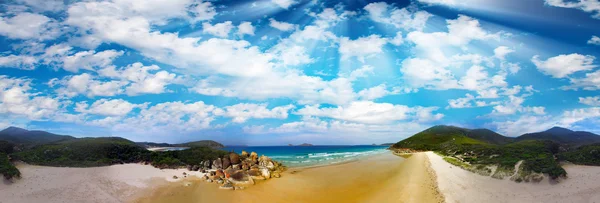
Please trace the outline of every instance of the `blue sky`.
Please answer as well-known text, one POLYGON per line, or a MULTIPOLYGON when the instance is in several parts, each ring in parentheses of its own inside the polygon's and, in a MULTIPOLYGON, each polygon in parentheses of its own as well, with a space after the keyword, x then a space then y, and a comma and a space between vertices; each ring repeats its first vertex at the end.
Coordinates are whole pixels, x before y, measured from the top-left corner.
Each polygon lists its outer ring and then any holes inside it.
POLYGON ((558 126, 600 133, 600 67, 600 3, 596 0, 508 0, 504 1, 478 0, 350 1, 296 0, 228 1, 177 0, 50 1, 34 0, 10 0, 0 3, 0 128, 16 126, 78 136, 120 136, 137 141, 180 142, 203 139, 212 139, 228 144, 268 145, 297 144, 307 142, 317 144, 362 144, 395 142, 436 124, 448 124, 471 128, 490 128, 510 137, 558 126))

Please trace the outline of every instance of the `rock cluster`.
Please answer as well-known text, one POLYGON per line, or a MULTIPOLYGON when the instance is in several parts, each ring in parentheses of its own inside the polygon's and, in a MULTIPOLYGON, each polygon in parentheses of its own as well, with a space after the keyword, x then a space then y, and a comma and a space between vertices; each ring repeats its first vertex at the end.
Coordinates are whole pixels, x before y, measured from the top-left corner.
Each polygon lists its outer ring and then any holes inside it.
POLYGON ((200 171, 207 174, 202 179, 208 182, 221 184, 220 189, 235 190, 239 190, 255 184, 255 180, 267 180, 271 178, 277 178, 281 177, 281 173, 286 169, 282 164, 263 155, 259 157, 255 151, 250 153, 243 151, 239 154, 232 152, 222 158, 218 158, 215 160, 206 160, 202 162, 197 166, 188 166, 188 169, 197 169, 193 171, 200 171))

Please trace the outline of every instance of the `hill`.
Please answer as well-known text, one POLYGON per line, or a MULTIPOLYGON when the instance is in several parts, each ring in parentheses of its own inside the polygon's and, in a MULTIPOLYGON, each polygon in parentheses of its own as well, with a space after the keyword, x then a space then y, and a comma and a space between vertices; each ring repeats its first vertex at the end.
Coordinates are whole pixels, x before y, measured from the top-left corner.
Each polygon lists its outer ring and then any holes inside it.
POLYGON ((138 162, 141 160, 147 160, 149 156, 149 151, 133 142, 123 138, 117 137, 100 137, 98 138, 80 138, 40 145, 34 147, 30 149, 13 154, 14 158, 28 163, 37 165, 58 166, 82 167, 103 166, 114 164, 138 162))
POLYGON ((593 133, 582 131, 573 131, 565 128, 557 127, 552 128, 542 132, 530 133, 525 134, 520 136, 516 138, 517 141, 530 140, 548 140, 563 144, 578 146, 596 143, 600 143, 600 136, 593 133))
POLYGON ((548 174, 553 178, 566 177, 566 171, 559 165, 557 160, 554 159, 554 155, 558 153, 559 145, 551 141, 545 140, 528 140, 513 142, 511 138, 505 137, 488 129, 479 129, 473 130, 451 126, 434 126, 397 143, 390 147, 392 150, 406 148, 421 151, 434 151, 448 157, 444 158, 449 162, 469 170, 494 177, 502 178, 511 174, 517 164, 522 161, 520 172, 517 176, 512 176, 518 181, 524 180, 527 181, 537 179, 541 176, 537 174, 548 174), (488 166, 497 166, 497 170, 491 170, 488 166))
POLYGON ((59 135, 43 131, 32 130, 32 131, 16 127, 8 127, 0 132, 0 140, 6 141, 12 143, 16 145, 22 145, 26 147, 30 147, 36 145, 49 143, 66 140, 74 139, 74 137, 70 136, 63 135, 59 135))
POLYGON ((224 145, 218 142, 210 140, 200 140, 202 141, 186 142, 188 143, 175 144, 172 146, 181 147, 209 147, 214 149, 218 149, 226 147, 224 145))

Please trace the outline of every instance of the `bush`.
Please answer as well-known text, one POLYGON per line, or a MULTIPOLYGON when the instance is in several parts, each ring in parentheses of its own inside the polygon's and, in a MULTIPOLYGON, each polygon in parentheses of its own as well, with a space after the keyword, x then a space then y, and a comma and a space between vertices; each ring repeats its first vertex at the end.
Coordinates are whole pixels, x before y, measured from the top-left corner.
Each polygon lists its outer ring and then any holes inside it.
POLYGON ((20 171, 12 164, 8 158, 8 155, 4 153, 0 153, 0 174, 1 174, 6 178, 4 179, 10 180, 14 178, 20 178, 21 176, 20 171))

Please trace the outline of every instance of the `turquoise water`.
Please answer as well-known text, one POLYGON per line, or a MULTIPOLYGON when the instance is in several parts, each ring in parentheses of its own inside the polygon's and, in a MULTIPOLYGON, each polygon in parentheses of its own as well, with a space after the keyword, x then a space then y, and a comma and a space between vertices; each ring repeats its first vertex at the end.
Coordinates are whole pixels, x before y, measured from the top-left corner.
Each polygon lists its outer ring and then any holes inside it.
POLYGON ((243 149, 249 153, 253 151, 258 153, 260 155, 266 155, 273 159, 281 162, 290 167, 297 167, 312 166, 332 164, 350 161, 366 156, 386 152, 386 146, 360 145, 362 146, 238 146, 226 147, 222 150, 239 152, 240 154, 243 149))

